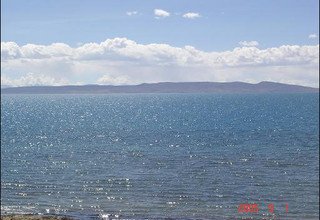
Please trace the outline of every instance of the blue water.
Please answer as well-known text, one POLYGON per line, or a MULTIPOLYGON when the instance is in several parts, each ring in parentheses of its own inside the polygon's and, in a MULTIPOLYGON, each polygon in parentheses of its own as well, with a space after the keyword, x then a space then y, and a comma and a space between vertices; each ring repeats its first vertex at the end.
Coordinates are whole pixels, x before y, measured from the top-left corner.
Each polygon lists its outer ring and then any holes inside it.
POLYGON ((60 214, 71 216, 81 219, 165 219, 241 219, 249 217, 256 219, 319 219, 319 94, 274 94, 244 95, 182 94, 137 94, 127 95, 1 95, 1 213, 27 213, 60 214), (259 213, 238 213, 238 206, 244 203, 255 203, 259 205, 259 213), (268 207, 270 203, 274 204, 274 213, 269 213, 268 207), (287 203, 289 208, 287 213, 285 208, 287 203))

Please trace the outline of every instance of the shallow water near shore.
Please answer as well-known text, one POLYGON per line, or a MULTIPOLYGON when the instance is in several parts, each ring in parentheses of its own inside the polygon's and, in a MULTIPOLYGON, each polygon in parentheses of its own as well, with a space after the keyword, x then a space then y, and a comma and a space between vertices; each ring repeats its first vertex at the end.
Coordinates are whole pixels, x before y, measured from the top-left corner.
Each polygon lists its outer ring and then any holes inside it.
POLYGON ((257 219, 319 219, 319 98, 318 94, 270 94, 248 95, 180 94, 138 94, 121 95, 1 95, 1 214, 22 213, 60 214, 79 219, 238 219, 246 217, 257 219), (259 204, 259 212, 252 214, 238 213, 239 204, 254 203, 259 204), (269 213, 268 204, 274 204, 274 214, 269 213))

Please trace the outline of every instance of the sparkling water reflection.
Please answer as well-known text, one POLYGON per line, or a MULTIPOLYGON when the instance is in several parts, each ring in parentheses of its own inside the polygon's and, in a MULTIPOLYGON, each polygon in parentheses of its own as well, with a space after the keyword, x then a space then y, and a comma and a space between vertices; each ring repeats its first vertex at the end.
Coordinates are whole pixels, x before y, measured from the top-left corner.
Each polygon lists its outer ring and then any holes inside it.
POLYGON ((65 214, 83 219, 101 218, 154 219, 168 218, 183 219, 232 219, 244 216, 253 216, 257 219, 272 215, 268 213, 267 203, 275 203, 275 214, 282 219, 319 219, 319 193, 319 98, 317 94, 229 95, 189 94, 145 94, 143 95, 102 95, 98 96, 84 95, 2 95, 1 104, 1 213, 34 213, 65 214), (242 215, 237 212, 240 203, 258 203, 261 207, 257 215, 242 215), (289 213, 285 213, 285 203, 290 205, 289 213))

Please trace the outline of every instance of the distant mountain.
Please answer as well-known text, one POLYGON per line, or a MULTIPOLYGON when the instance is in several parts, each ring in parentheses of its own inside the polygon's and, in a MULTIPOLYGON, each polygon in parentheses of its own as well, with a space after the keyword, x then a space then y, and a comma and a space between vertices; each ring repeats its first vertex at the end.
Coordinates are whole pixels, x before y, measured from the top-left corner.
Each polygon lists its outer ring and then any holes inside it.
POLYGON ((138 85, 123 85, 119 86, 105 85, 81 85, 59 86, 41 86, 17 87, 1 88, 1 93, 4 94, 98 94, 121 93, 318 93, 320 89, 315 88, 271 82, 262 82, 255 84, 240 82, 228 82, 224 83, 212 82, 162 82, 160 83, 146 83, 138 85))

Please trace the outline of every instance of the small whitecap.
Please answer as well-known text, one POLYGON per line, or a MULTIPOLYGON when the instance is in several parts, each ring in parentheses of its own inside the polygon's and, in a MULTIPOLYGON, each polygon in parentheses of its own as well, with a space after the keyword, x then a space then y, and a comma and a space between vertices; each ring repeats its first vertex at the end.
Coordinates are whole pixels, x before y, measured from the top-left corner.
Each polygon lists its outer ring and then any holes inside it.
POLYGON ((112 214, 100 214, 100 217, 103 219, 110 219, 111 215, 112 214))

